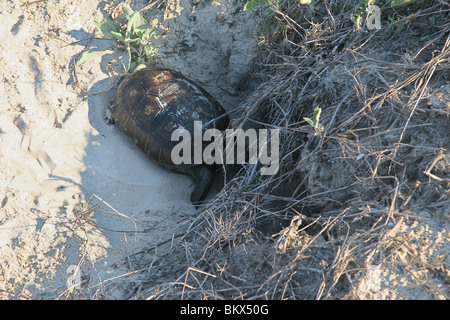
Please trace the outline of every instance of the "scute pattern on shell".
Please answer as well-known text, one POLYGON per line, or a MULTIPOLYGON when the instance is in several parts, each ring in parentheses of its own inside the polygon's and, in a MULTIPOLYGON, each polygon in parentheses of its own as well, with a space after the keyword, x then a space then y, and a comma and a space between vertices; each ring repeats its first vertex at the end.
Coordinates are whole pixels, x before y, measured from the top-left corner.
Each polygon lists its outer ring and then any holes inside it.
POLYGON ((216 128, 223 131, 228 127, 229 119, 224 110, 217 101, 202 88, 176 71, 165 68, 148 68, 139 71, 125 78, 121 83, 116 93, 111 100, 110 107, 111 115, 115 123, 133 139, 137 146, 145 152, 147 156, 157 163, 169 169, 175 170, 184 169, 194 166, 186 164, 175 166, 171 160, 171 149, 180 142, 171 141, 172 132, 178 128, 184 128, 190 131, 192 137, 194 121, 202 121, 204 130, 211 128, 216 128))

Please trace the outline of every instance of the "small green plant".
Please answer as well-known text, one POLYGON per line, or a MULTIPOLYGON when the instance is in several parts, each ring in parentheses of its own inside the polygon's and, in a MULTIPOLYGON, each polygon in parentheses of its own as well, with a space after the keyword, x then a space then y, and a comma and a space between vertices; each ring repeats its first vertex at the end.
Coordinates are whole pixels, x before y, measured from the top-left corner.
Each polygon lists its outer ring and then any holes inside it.
MULTIPOLYGON (((361 27, 364 19, 368 19, 378 13, 372 8, 378 8, 378 10, 382 10, 382 8, 387 9, 394 9, 406 6, 415 3, 416 0, 384 0, 386 1, 379 0, 378 5, 383 8, 376 7, 376 0, 360 0, 360 6, 351 17, 351 20, 354 22, 358 29, 361 27)), ((387 18, 392 22, 394 22, 393 16, 387 18)))
POLYGON ((264 176, 260 174, 256 179, 255 183, 252 183, 247 185, 243 185, 243 188, 248 188, 257 187, 261 185, 263 177, 264 176))
MULTIPOLYGON (((148 22, 139 11, 133 11, 129 5, 124 2, 122 4, 123 14, 127 21, 126 25, 120 26, 114 22, 109 20, 105 20, 101 22, 94 22, 97 29, 101 34, 119 42, 119 47, 125 51, 121 58, 121 62, 126 73, 146 67, 146 62, 150 61, 158 54, 158 48, 153 45, 152 38, 155 38, 155 30, 150 26, 148 22)), ((106 54, 105 50, 99 50, 94 48, 83 52, 77 62, 78 67, 91 57, 106 54)))
POLYGON ((320 107, 316 107, 313 112, 313 118, 314 120, 309 119, 311 118, 304 117, 303 119, 309 124, 313 127, 315 136, 320 134, 323 130, 324 129, 322 125, 319 122, 322 109, 320 107))
POLYGON ((251 8, 259 6, 263 4, 264 3, 268 4, 270 2, 267 0, 251 0, 246 3, 243 9, 243 11, 245 11, 251 8))
POLYGON ((373 13, 369 11, 369 7, 375 4, 375 0, 360 0, 360 8, 357 9, 354 15, 351 16, 351 20, 356 24, 357 28, 360 28, 362 24, 364 18, 366 18, 372 14, 374 14, 373 13))
POLYGON ((265 15, 260 28, 258 34, 254 36, 258 47, 269 42, 272 36, 278 32, 283 28, 281 19, 275 15, 274 16, 272 11, 279 11, 279 0, 253 0, 247 2, 242 10, 245 11, 251 8, 261 6, 265 6, 267 10, 265 11, 265 15), (272 25, 273 20, 276 20, 278 25, 278 31, 274 31, 272 25))

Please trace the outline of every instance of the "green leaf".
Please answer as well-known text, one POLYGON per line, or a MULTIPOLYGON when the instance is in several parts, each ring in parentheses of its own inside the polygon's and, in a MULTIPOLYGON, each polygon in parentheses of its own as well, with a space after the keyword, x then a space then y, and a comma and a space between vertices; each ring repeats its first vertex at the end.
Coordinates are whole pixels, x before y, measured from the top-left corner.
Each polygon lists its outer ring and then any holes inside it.
POLYGON ((134 12, 131 16, 130 19, 127 24, 127 37, 131 37, 132 34, 135 33, 135 30, 142 26, 147 26, 147 22, 145 18, 143 16, 141 12, 137 11, 138 12, 134 12))
POLYGON ((125 71, 126 72, 128 73, 131 68, 131 51, 130 47, 127 47, 127 50, 122 57, 121 61, 125 71))
POLYGON ((136 28, 135 29, 135 33, 140 39, 148 41, 152 33, 154 33, 154 31, 152 27, 150 27, 147 23, 145 24, 140 26, 136 28))
POLYGON ((145 68, 148 67, 144 64, 142 63, 138 65, 134 70, 134 72, 145 68))
POLYGON ((134 12, 132 9, 127 3, 123 2, 122 3, 122 9, 124 17, 129 21, 134 12))
POLYGON ((247 2, 244 7, 243 11, 245 11, 249 9, 260 5, 260 3, 259 2, 255 0, 250 0, 252 1, 247 2))
POLYGON ((125 40, 125 44, 128 46, 138 46, 136 45, 140 44, 141 40, 138 38, 126 38, 125 40))
POLYGON ((357 16, 352 16, 351 19, 359 29, 360 25, 361 27, 362 16, 360 15, 355 15, 357 16))
POLYGON ((105 54, 105 51, 101 50, 97 50, 96 48, 93 48, 86 51, 85 51, 80 55, 76 64, 78 67, 82 65, 88 59, 97 56, 101 56, 105 54))
POLYGON ((304 120, 313 127, 314 127, 314 122, 310 119, 306 117, 303 117, 304 120))
POLYGON ((112 39, 114 39, 114 37, 112 33, 111 34, 112 31, 118 33, 120 32, 120 27, 115 23, 109 20, 105 20, 101 22, 98 22, 94 21, 94 23, 96 27, 102 34, 111 38, 112 39))
POLYGON ((121 41, 125 43, 125 35, 123 33, 119 32, 111 31, 111 33, 114 39, 121 41))
POLYGON ((319 122, 320 117, 321 113, 321 111, 322 111, 320 107, 316 107, 314 110, 313 115, 314 120, 317 122, 319 122))

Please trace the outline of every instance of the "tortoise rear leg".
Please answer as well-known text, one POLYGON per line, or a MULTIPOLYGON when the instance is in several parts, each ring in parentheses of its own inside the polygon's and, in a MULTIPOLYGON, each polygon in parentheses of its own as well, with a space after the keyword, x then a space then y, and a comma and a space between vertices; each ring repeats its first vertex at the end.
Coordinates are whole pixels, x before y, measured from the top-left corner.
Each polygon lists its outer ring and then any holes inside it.
POLYGON ((197 207, 203 199, 204 200, 208 193, 210 188, 213 181, 213 175, 210 169, 206 165, 197 166, 193 167, 187 172, 194 180, 196 182, 196 186, 191 195, 190 199, 192 203, 197 207))

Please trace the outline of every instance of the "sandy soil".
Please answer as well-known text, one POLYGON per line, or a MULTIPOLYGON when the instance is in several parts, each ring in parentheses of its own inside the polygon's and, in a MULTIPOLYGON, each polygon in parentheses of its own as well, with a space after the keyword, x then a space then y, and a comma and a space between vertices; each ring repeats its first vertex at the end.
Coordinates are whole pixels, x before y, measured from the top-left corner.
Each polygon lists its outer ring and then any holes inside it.
MULTIPOLYGON (((92 38, 95 22, 108 18, 106 3, 94 0, 34 1, 33 2, 7 1, 0 4, 0 32, 4 38, 0 47, 0 145, 0 298, 54 298, 68 294, 67 280, 75 279, 77 274, 88 275, 93 297, 124 298, 125 289, 103 291, 102 284, 115 277, 127 275, 130 265, 118 269, 117 264, 123 264, 129 254, 155 244, 162 238, 176 233, 196 210, 188 203, 193 184, 188 177, 163 170, 152 163, 120 132, 105 122, 104 115, 110 98, 114 91, 114 78, 109 76, 111 69, 121 73, 117 55, 112 51, 104 57, 90 60, 77 70, 77 80, 73 76, 73 61, 86 45, 104 48, 115 45, 110 41, 92 38), (87 210, 82 210, 88 201, 99 210, 89 216, 91 225, 85 223, 87 210), (74 273, 75 268, 81 268, 81 273, 74 273)), ((226 108, 231 109, 241 98, 234 88, 247 67, 251 57, 251 30, 255 27, 248 18, 253 13, 239 12, 243 1, 218 1, 214 2, 168 1, 167 5, 146 9, 146 13, 158 29, 160 52, 159 63, 181 70, 186 75, 201 82, 226 108)), ((143 9, 149 3, 132 1, 133 9, 143 9)))

